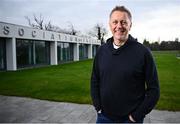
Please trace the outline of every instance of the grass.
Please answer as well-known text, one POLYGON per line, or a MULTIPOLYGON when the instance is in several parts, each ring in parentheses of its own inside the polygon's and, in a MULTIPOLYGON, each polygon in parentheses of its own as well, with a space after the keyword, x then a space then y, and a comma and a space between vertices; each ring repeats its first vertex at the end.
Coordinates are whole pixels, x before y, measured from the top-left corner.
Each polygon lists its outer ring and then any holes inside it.
POLYGON ((53 66, 38 68, 23 70, 19 70, 15 72, 0 72, 0 94, 7 95, 22 96, 35 98, 42 99, 57 101, 73 102, 84 103, 91 103, 90 94, 90 87, 89 89, 90 83, 89 84, 90 78, 90 76, 92 60, 84 60, 86 61, 81 61, 72 63, 68 63, 56 66, 53 66))
POLYGON ((158 51, 157 52, 153 52, 153 54, 155 58, 158 70, 159 79, 160 83, 160 100, 157 105, 156 108, 161 109, 176 111, 180 111, 180 59, 177 59, 176 57, 177 51, 166 51, 162 52, 158 51))
MULTIPOLYGON (((68 102, 81 103, 91 104, 90 91, 90 79, 92 64, 92 60, 81 61, 77 62, 69 63, 53 66, 38 68, 24 70, 20 70, 13 72, 0 72, 0 94, 5 95, 22 96, 48 100, 68 102)), ((180 111, 180 59, 176 58, 177 51, 167 51, 163 52, 161 51, 152 52, 154 57, 157 65, 159 78, 160 81, 161 93, 160 99, 156 107, 156 109, 176 111, 180 111)))

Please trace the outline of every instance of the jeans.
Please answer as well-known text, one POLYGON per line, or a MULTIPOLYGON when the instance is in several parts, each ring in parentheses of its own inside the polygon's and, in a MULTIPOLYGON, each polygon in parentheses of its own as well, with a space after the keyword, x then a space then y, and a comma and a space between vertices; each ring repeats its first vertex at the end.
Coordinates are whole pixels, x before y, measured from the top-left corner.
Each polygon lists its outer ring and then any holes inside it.
MULTIPOLYGON (((107 117, 102 113, 98 113, 97 116, 96 124, 97 123, 133 123, 130 119, 129 121, 129 117, 127 116, 128 117, 121 120, 117 120, 119 121, 112 120, 107 117)), ((139 120, 138 123, 143 123, 143 118, 140 122, 139 120)))

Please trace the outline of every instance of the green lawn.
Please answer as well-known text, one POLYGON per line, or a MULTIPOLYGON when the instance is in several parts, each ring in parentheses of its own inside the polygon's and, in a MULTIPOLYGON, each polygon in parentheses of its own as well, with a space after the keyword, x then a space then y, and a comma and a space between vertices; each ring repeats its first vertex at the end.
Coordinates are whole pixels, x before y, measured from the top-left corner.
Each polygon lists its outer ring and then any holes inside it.
POLYGON ((155 58, 158 70, 159 79, 160 83, 160 89, 161 93, 160 96, 160 100, 157 105, 156 108, 161 109, 177 111, 180 111, 180 59, 177 59, 176 56, 177 52, 175 51, 168 52, 170 51, 161 52, 157 51, 159 52, 153 52, 153 54, 155 58))
POLYGON ((90 90, 89 86, 91 68, 92 64, 92 60, 84 60, 86 61, 81 61, 77 62, 64 64, 56 66, 53 66, 38 68, 24 70, 20 70, 15 72, 0 72, 0 94, 7 95, 23 96, 36 98, 43 99, 58 101, 72 102, 85 103, 91 103, 90 94, 90 90))
MULTIPOLYGON (((13 72, 0 72, 0 94, 5 95, 25 96, 34 98, 51 100, 56 101, 72 102, 79 103, 84 103, 91 104, 90 91, 90 79, 92 64, 92 60, 86 60, 84 61, 75 62, 71 63, 63 64, 57 66, 53 66, 38 68, 22 70, 17 71, 13 72)), ((153 52, 155 59, 157 65, 160 83, 161 91, 161 96, 157 106, 155 107, 158 109, 170 110, 175 111, 180 111, 180 59, 176 59, 176 52, 169 52, 153 52)))

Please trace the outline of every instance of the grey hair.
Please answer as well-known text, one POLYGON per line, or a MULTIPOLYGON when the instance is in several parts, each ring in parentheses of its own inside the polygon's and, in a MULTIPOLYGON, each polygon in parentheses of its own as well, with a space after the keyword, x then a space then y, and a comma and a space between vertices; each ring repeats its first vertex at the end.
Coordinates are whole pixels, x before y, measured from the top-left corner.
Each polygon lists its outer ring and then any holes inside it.
POLYGON ((122 6, 117 6, 113 8, 110 14, 110 19, 112 14, 112 13, 116 11, 126 12, 127 13, 130 20, 132 20, 132 16, 131 13, 126 7, 122 6))

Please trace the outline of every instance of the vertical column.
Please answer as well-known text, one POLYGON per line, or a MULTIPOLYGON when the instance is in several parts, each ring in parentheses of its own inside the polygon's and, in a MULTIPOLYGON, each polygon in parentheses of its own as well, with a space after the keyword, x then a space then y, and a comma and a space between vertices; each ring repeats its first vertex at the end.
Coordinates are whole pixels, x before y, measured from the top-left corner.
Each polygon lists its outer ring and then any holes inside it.
POLYGON ((73 51, 74 57, 74 61, 79 61, 79 43, 74 43, 73 45, 74 53, 73 51))
POLYGON ((16 55, 16 40, 14 36, 13 38, 9 39, 6 40, 6 51, 7 65, 7 70, 13 70, 13 71, 17 70, 16 55))
POLYGON ((50 42, 50 64, 53 65, 57 65, 58 64, 57 61, 57 41, 53 41, 55 42, 50 42))
POLYGON ((89 44, 88 47, 88 59, 91 59, 92 57, 92 44, 89 44))

